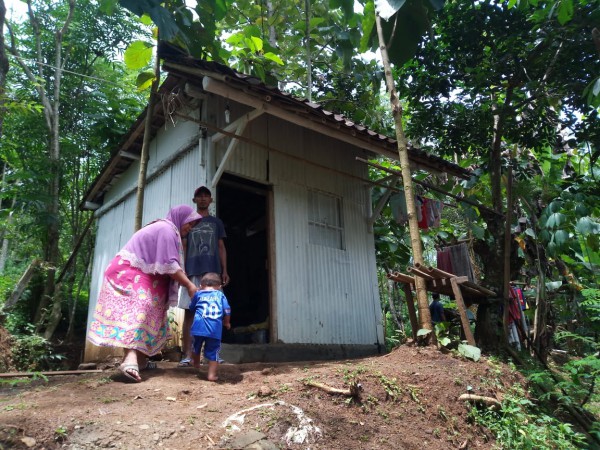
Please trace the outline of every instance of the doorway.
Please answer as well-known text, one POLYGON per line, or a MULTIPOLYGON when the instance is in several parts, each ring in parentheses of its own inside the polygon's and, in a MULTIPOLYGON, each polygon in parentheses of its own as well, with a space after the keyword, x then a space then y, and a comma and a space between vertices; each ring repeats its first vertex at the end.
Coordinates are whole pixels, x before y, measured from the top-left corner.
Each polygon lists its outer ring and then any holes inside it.
POLYGON ((228 174, 223 174, 217 186, 217 216, 223 221, 227 236, 225 240, 228 271, 231 281, 224 289, 232 310, 230 331, 224 330, 222 339, 224 343, 238 344, 265 343, 269 341, 270 295, 269 283, 268 238, 268 186, 228 174))

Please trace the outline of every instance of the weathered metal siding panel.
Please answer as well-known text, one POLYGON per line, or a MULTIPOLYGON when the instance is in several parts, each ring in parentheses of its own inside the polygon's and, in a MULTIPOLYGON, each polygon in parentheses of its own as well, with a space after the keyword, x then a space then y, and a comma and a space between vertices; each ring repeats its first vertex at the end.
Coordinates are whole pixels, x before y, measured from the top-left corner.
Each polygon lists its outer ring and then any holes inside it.
POLYGON ((171 167, 171 183, 170 190, 171 206, 186 204, 195 207, 192 201, 194 190, 200 186, 206 184, 205 175, 205 167, 200 164, 200 155, 199 146, 197 145, 189 151, 171 167))
MULTIPOLYGON (((154 140, 150 143, 149 150, 149 157, 147 175, 149 176, 153 175, 155 171, 177 152, 187 147, 197 146, 199 129, 196 123, 187 121, 179 120, 175 129, 172 125, 168 125, 159 130, 154 140)), ((125 193, 129 193, 137 185, 140 163, 136 160, 120 177, 106 194, 103 204, 107 204, 114 200, 122 197, 125 193)), ((146 215, 143 216, 145 221, 146 215)))
MULTIPOLYGON (((278 340, 287 343, 297 343, 310 342, 310 332, 312 317, 317 308, 313 303, 315 299, 309 298, 306 281, 308 276, 306 244, 308 237, 308 230, 304 223, 297 218, 307 216, 305 196, 306 198, 305 186, 289 183, 281 183, 273 186, 274 204, 276 251, 276 284, 274 288, 277 292, 277 332, 278 340)), ((286 162, 278 156, 273 156, 272 162, 278 165, 286 162)))
POLYGON ((374 254, 374 239, 368 230, 369 200, 368 187, 357 178, 367 179, 366 167, 354 161, 357 155, 364 156, 361 150, 309 131, 302 131, 283 122, 271 134, 270 147, 290 149, 296 159, 273 151, 270 156, 271 178, 274 184, 276 259, 276 274, 278 339, 287 343, 344 344, 383 344, 383 339, 374 254), (345 245, 343 250, 310 244, 308 233, 308 191, 310 187, 342 198, 345 245), (304 148, 304 155, 311 161, 305 163, 298 161, 304 148))
MULTIPOLYGON (((149 148, 149 163, 148 170, 151 171, 168 159, 177 151, 187 146, 193 141, 197 141, 199 126, 197 123, 174 117, 175 127, 169 119, 156 136, 149 148)), ((183 111, 183 114, 187 114, 194 117, 196 114, 183 111)))
MULTIPOLYGON (((255 145, 246 141, 238 140, 235 148, 228 158, 225 167, 227 172, 258 181, 264 182, 267 178, 267 166, 268 152, 262 145, 255 145)), ((229 105, 231 122, 236 118, 250 110, 248 108, 217 96, 216 102, 211 103, 212 115, 217 122, 217 126, 223 128, 227 126, 224 115, 225 108, 229 105)), ((267 145, 269 134, 269 124, 266 115, 262 115, 247 124, 242 136, 265 146, 267 145)), ((218 167, 226 153, 232 139, 230 137, 226 137, 215 144, 215 162, 218 167)))

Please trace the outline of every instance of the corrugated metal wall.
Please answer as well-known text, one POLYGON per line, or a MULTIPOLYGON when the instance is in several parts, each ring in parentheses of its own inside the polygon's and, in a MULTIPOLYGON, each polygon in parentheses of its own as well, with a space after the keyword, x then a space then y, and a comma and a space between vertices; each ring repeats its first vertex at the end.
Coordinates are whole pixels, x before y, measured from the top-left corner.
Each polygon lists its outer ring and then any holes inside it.
MULTIPOLYGON (((267 169, 268 151, 265 149, 245 141, 239 140, 233 152, 226 162, 225 170, 230 173, 261 182, 267 181, 267 169)), ((227 126, 223 112, 227 106, 229 106, 232 119, 241 115, 249 111, 249 109, 236 103, 227 100, 221 97, 214 96, 215 103, 210 104, 214 109, 213 117, 216 118, 219 127, 223 127, 227 126)), ((267 116, 263 115, 248 123, 246 128, 243 133, 243 136, 266 146, 268 141, 268 135, 267 116)), ((231 140, 230 138, 226 138, 219 141, 215 146, 216 164, 215 171, 226 152, 231 140)))
POLYGON ((370 199, 368 186, 349 174, 367 179, 367 167, 355 161, 354 156, 365 156, 359 149, 324 136, 271 118, 269 147, 288 151, 296 157, 305 157, 309 162, 303 162, 277 152, 271 152, 269 162, 273 186, 277 268, 276 275, 278 340, 289 343, 342 344, 383 344, 383 332, 374 254, 374 237, 369 231, 368 221, 370 199), (308 236, 308 187, 342 197, 345 242, 345 250, 310 244, 308 236))

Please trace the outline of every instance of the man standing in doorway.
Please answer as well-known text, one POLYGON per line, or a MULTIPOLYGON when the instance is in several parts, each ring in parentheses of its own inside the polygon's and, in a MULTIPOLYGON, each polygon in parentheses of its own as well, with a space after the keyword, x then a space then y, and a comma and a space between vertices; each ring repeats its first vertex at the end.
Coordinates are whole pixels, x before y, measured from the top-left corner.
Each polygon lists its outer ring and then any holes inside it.
MULTIPOLYGON (((230 281, 227 269, 227 255, 224 240, 226 234, 223 223, 220 219, 209 214, 209 207, 213 200, 211 192, 205 185, 195 189, 193 201, 196 205, 198 214, 202 215, 202 220, 188 233, 187 238, 182 241, 185 253, 185 272, 190 280, 200 287, 200 278, 206 273, 212 272, 220 274, 223 282, 222 286, 226 286, 230 281)), ((178 366, 183 367, 191 366, 191 336, 190 331, 194 316, 194 312, 189 309, 191 300, 185 289, 180 289, 178 307, 185 309, 182 336, 182 347, 183 357, 178 366)))

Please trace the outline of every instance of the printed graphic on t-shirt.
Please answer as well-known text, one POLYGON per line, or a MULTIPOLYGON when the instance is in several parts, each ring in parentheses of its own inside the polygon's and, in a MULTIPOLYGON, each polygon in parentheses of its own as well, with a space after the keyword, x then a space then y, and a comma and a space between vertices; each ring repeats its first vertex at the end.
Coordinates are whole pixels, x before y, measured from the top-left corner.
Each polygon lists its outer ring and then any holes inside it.
POLYGON ((188 235, 188 257, 207 256, 212 256, 216 254, 217 248, 217 240, 216 236, 217 226, 214 222, 202 221, 192 229, 188 235))

